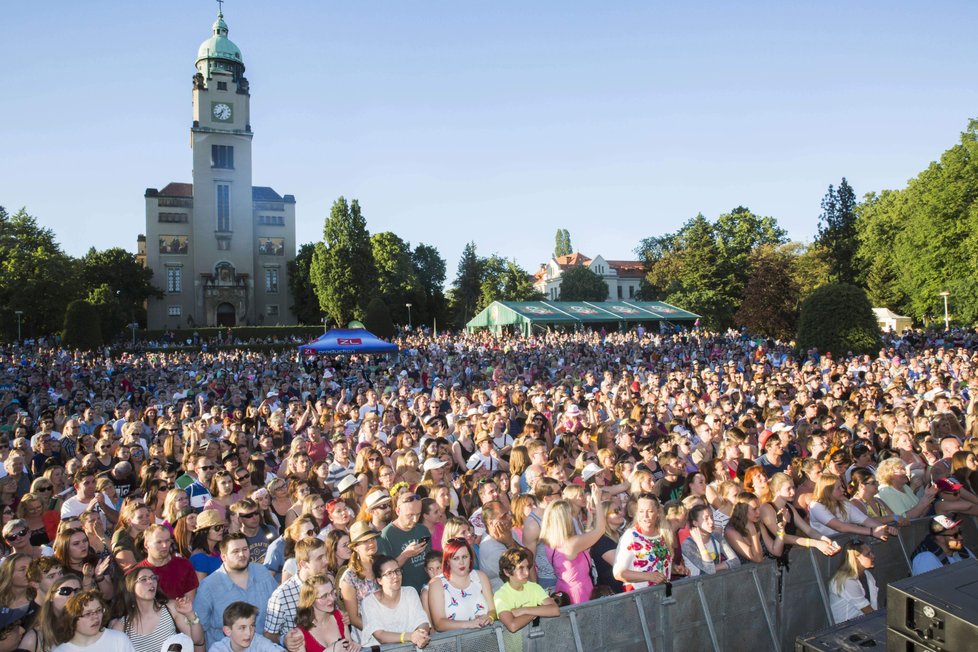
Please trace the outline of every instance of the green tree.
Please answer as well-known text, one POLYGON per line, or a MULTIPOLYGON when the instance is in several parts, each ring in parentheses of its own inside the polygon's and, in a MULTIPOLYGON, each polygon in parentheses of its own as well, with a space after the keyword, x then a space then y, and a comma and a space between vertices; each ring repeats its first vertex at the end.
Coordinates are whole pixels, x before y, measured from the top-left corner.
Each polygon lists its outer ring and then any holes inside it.
POLYGON ((299 324, 313 325, 321 323, 323 314, 311 278, 311 269, 312 261, 316 248, 315 243, 307 243, 300 246, 294 261, 289 261, 287 266, 288 284, 293 303, 291 309, 299 324))
POLYGON ((799 306, 800 290, 794 276, 794 259, 790 249, 776 248, 766 244, 755 253, 755 261, 747 283, 744 298, 735 316, 735 324, 744 327, 752 334, 774 337, 786 341, 793 338, 796 331, 799 306))
POLYGON ((416 246, 411 254, 412 264, 418 287, 418 295, 416 301, 417 311, 412 310, 412 317, 415 324, 430 324, 435 321, 446 324, 446 299, 444 291, 447 265, 435 247, 421 243, 416 246))
POLYGON ((572 254, 573 252, 570 235, 568 229, 558 229, 555 236, 555 241, 554 258, 572 254))
POLYGON ((560 301, 605 301, 608 297, 609 289, 607 283, 597 274, 585 266, 575 266, 563 271, 560 278, 560 301))
POLYGON ((78 299, 69 303, 65 311, 62 338, 62 344, 67 348, 89 351, 99 347, 103 344, 99 318, 95 306, 83 299, 78 299))
POLYGON ((82 285, 89 301, 95 306, 100 316, 103 338, 111 340, 124 333, 126 325, 134 321, 146 325, 145 303, 150 297, 163 298, 163 293, 153 285, 153 272, 138 261, 134 253, 117 247, 99 251, 92 247, 80 260, 82 285))
POLYGON ((482 262, 476 252, 476 246, 474 242, 469 242, 465 247, 458 265, 456 277, 452 285, 451 302, 453 321, 456 328, 462 328, 475 314, 481 293, 482 277, 482 262))
POLYGON ((880 348, 880 329, 865 291, 861 288, 847 284, 830 284, 817 289, 804 301, 801 307, 798 325, 797 346, 801 352, 816 349, 822 353, 831 352, 837 355, 876 353, 880 348))
POLYGON ((755 215, 747 208, 740 206, 730 212, 720 215, 717 219, 714 226, 719 254, 717 262, 724 286, 735 306, 741 304, 745 296, 745 290, 755 262, 756 250, 760 247, 774 247, 787 242, 786 232, 778 224, 774 218, 755 215))
POLYGON ((408 324, 407 303, 417 304, 419 284, 416 277, 412 259, 411 245, 392 232, 383 232, 370 236, 373 256, 377 269, 377 286, 375 292, 387 305, 391 319, 400 324, 408 324))
POLYGON ((495 254, 486 259, 482 259, 480 267, 481 271, 480 297, 475 311, 479 312, 494 301, 531 301, 542 300, 542 295, 533 288, 532 276, 514 261, 505 259, 495 254))
POLYGON ((833 280, 840 283, 856 284, 862 279, 857 264, 858 237, 856 225, 857 217, 855 193, 844 177, 836 190, 831 184, 821 202, 822 212, 820 216, 817 242, 827 253, 833 280))
POLYGON ((37 220, 23 209, 11 216, 0 206, 0 315, 8 341, 17 338, 17 318, 14 311, 22 310, 22 332, 24 337, 46 335, 61 331, 64 323, 65 307, 71 300, 82 297, 83 293, 77 262, 62 251, 51 230, 38 225, 37 220))
POLYGON ((332 206, 330 215, 325 221, 323 242, 316 245, 310 268, 310 276, 321 308, 326 315, 341 326, 353 319, 361 319, 368 298, 374 294, 377 278, 369 233, 356 198, 349 203, 341 196, 332 206))
POLYGON ((395 327, 390 314, 387 304, 379 297, 375 297, 370 300, 366 306, 363 318, 363 323, 367 330, 382 338, 389 339, 395 334, 395 327))

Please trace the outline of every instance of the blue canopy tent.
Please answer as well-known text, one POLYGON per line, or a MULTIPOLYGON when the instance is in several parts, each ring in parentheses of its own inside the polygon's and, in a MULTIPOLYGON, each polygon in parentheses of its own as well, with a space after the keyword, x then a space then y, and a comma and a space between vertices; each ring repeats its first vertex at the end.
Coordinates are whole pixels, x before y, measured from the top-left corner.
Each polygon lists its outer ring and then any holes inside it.
POLYGON ((299 347, 300 353, 304 355, 333 354, 375 353, 396 353, 400 350, 397 345, 386 342, 364 329, 333 329, 313 341, 299 347))

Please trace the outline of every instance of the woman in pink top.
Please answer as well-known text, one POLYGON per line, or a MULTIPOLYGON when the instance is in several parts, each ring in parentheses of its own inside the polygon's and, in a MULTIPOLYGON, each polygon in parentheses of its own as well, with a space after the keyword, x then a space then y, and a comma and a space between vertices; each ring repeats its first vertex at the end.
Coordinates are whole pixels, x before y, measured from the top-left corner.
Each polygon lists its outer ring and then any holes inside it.
POLYGON ((589 550, 603 535, 605 528, 605 510, 594 507, 602 502, 601 489, 595 486, 594 491, 589 498, 589 505, 596 519, 592 529, 579 535, 574 535, 573 524, 573 509, 570 502, 562 499, 550 503, 545 509, 541 525, 540 540, 545 545, 545 553, 552 563, 557 577, 556 590, 565 592, 570 598, 572 604, 578 604, 590 600, 593 584, 590 573, 591 563, 589 550))

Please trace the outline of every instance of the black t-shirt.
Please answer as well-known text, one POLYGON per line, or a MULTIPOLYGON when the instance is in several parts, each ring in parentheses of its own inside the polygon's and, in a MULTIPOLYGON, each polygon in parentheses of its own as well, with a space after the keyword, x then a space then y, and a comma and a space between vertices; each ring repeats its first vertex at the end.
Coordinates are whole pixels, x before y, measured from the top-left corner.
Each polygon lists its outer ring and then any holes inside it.
POLYGON ((671 482, 664 477, 656 482, 653 488, 653 492, 659 499, 662 504, 672 500, 679 500, 681 496, 684 479, 681 475, 676 480, 671 482))

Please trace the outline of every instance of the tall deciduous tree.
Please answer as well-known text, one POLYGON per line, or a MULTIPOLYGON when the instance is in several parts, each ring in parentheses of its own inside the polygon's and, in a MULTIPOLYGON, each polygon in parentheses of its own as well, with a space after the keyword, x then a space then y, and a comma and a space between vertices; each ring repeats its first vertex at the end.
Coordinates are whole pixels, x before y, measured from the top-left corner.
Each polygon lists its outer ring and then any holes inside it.
POLYGON ((560 301, 605 301, 608 297, 609 289, 607 283, 597 274, 590 269, 582 265, 569 268, 562 272, 560 279, 560 301))
POLYGON ((480 298, 475 311, 480 311, 494 301, 533 301, 543 299, 542 295, 534 289, 531 276, 528 272, 513 261, 494 254, 488 258, 481 261, 481 271, 480 298))
POLYGON ((389 316, 395 323, 408 324, 407 303, 415 303, 417 295, 418 283, 413 266, 411 249, 409 244, 392 232, 382 232, 370 236, 374 261, 377 268, 377 285, 375 294, 388 306, 389 316))
POLYGON ((300 247, 294 260, 289 262, 287 267, 289 291, 293 301, 292 310, 300 324, 317 324, 321 322, 323 313, 316 295, 311 278, 310 273, 315 247, 315 243, 306 243, 300 247))
POLYGON ((146 318, 144 304, 150 297, 162 298, 163 293, 153 286, 153 271, 139 263, 134 254, 121 248, 112 248, 100 251, 92 247, 80 261, 83 289, 88 299, 95 307, 101 322, 102 335, 108 342, 123 333, 126 325, 134 321, 145 325, 146 318))
POLYGON ((325 314, 341 326, 353 319, 362 319, 364 309, 375 289, 377 277, 369 234, 357 200, 348 203, 344 197, 340 197, 333 205, 324 225, 324 240, 314 251, 310 274, 320 306, 325 314))
POLYGON ((821 202, 822 212, 819 218, 818 243, 827 253, 833 279, 836 283, 856 284, 861 280, 856 257, 858 245, 856 222, 857 218, 855 193, 844 177, 836 190, 831 184, 821 202))
POLYGON ((800 290, 794 276, 794 258, 789 250, 765 245, 755 252, 755 262, 746 286, 743 300, 735 316, 735 324, 746 327, 750 333, 788 340, 792 338, 796 330, 799 306, 800 290))
POLYGON ((63 329, 66 304, 82 296, 83 290, 77 262, 62 251, 51 230, 38 225, 37 220, 23 209, 11 216, 0 206, 0 317, 8 340, 15 339, 17 334, 17 318, 14 311, 22 310, 22 335, 25 337, 55 333, 63 329))
POLYGON ((414 249, 411 255, 412 264, 418 287, 417 312, 413 312, 413 322, 419 324, 432 324, 436 322, 445 323, 446 317, 446 301, 444 291, 444 286, 446 279, 446 262, 440 255, 437 249, 430 245, 419 243, 414 249))

